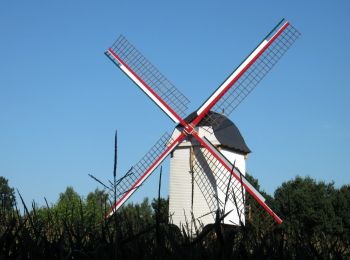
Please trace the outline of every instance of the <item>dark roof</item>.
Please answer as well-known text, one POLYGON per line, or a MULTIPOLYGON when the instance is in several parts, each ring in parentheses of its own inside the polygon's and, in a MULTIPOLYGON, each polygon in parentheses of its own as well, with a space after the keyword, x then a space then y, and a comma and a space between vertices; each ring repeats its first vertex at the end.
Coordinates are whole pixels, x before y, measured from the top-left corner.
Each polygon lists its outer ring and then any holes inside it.
MULTIPOLYGON (((214 128, 214 134, 216 138, 220 143, 223 146, 244 154, 247 154, 251 152, 246 143, 239 130, 234 123, 225 116, 221 114, 214 112, 210 111, 201 121, 197 126, 211 126, 210 120, 212 123, 213 121, 220 122, 220 124, 214 128)), ((195 111, 188 116, 184 119, 188 124, 195 119, 197 115, 195 111)))

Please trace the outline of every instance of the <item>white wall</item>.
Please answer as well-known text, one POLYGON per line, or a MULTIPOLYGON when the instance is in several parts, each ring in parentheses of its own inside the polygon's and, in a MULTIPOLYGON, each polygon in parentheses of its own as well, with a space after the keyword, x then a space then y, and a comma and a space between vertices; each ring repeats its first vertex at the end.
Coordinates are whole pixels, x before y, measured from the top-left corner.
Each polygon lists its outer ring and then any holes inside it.
MULTIPOLYGON (((192 221, 192 211, 195 219, 196 219, 210 211, 206 201, 196 182, 192 179, 192 175, 190 172, 190 147, 181 147, 173 151, 173 156, 170 161, 170 175, 169 182, 170 180, 169 189, 169 213, 174 224, 180 227, 183 225, 190 224, 190 228, 194 229, 192 221), (193 208, 192 205, 192 182, 193 184, 193 208)), ((211 223, 213 219, 211 215, 199 218, 200 222, 211 223)), ((197 222, 196 225, 201 224, 197 222)))

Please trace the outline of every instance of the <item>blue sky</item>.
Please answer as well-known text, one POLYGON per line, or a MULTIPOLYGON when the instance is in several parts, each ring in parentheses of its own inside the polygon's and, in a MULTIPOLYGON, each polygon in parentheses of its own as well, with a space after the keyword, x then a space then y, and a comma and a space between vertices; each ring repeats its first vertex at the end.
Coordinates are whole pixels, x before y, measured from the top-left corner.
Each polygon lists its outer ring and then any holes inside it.
MULTIPOLYGON (((337 186, 350 183, 349 171, 347 166, 350 142, 350 80, 348 74, 350 70, 350 1, 342 1, 221 1, 12 1, 1 1, 0 9, 0 174, 9 179, 10 185, 19 189, 29 203, 32 199, 42 205, 44 196, 51 202, 56 201, 59 194, 69 185, 84 196, 98 185, 86 175, 91 173, 103 180, 112 177, 113 161, 113 141, 115 128, 119 133, 119 154, 118 175, 120 176, 143 155, 164 132, 172 130, 173 123, 104 56, 104 52, 113 42, 119 34, 123 34, 191 100, 191 110, 195 110, 215 89, 281 18, 286 17, 302 34, 301 38, 251 94, 230 117, 239 128, 252 152, 247 161, 247 170, 258 179, 265 190, 271 193, 283 182, 297 175, 310 176, 319 180, 334 181, 337 186)), ((158 176, 157 170, 132 199, 138 201, 145 196, 152 197, 156 195, 158 176)), ((168 180, 168 160, 164 165, 162 195, 167 196, 168 180)))

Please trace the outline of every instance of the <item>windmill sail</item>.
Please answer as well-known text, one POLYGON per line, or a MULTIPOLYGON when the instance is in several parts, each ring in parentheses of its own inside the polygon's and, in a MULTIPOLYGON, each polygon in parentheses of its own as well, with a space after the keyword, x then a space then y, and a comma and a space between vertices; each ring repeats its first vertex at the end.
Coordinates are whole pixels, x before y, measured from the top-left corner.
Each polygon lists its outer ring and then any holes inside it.
POLYGON ((182 117, 186 116, 186 112, 189 104, 189 100, 153 65, 148 60, 123 36, 119 36, 115 43, 105 53, 114 63, 150 97, 171 119, 177 123, 179 123, 178 116, 182 117))
MULTIPOLYGON (((235 179, 227 169, 205 148, 194 148, 195 156, 193 170, 196 182, 203 195, 206 199, 208 206, 214 217, 218 209, 221 215, 223 215, 230 212, 227 217, 229 219, 236 225, 244 224, 245 208, 245 190, 241 182, 244 176, 239 170, 239 169, 233 166, 232 170, 238 173, 240 180, 235 179)), ((224 218, 224 222, 227 223, 227 222, 224 218)))
MULTIPOLYGON (((211 168, 213 167, 217 169, 213 173, 221 173, 226 171, 232 175, 245 189, 260 205, 267 213, 275 219, 277 223, 282 223, 282 221, 270 207, 266 204, 266 200, 259 191, 258 192, 243 175, 232 169, 234 169, 233 165, 206 137, 202 138, 195 133, 193 135, 197 140, 205 149, 205 156, 208 162, 210 162, 211 168)), ((224 190, 227 185, 227 174, 224 174, 222 179, 219 180, 218 187, 222 186, 221 190, 224 190)))
MULTIPOLYGON (((197 120, 193 122, 196 124, 211 110, 229 116, 232 112, 259 83, 298 38, 300 34, 291 24, 283 19, 264 39, 256 48, 234 71, 220 86, 213 94, 200 108, 197 112, 199 116, 197 120)), ((216 119, 212 118, 212 125, 214 127, 220 124, 216 119)))
POLYGON ((174 140, 168 133, 164 133, 161 137, 149 151, 143 156, 141 160, 137 163, 121 178, 117 182, 117 197, 115 203, 110 211, 107 215, 107 217, 111 216, 116 210, 124 204, 127 200, 142 184, 169 154, 176 146, 185 136, 184 134, 179 134, 174 140))
POLYGON ((218 196, 218 191, 215 177, 212 172, 209 164, 201 151, 201 147, 195 146, 193 149, 193 155, 191 159, 192 161, 192 169, 191 169, 194 179, 206 202, 209 209, 210 214, 212 215, 213 219, 215 219, 215 214, 220 208, 221 201, 220 203, 218 196))

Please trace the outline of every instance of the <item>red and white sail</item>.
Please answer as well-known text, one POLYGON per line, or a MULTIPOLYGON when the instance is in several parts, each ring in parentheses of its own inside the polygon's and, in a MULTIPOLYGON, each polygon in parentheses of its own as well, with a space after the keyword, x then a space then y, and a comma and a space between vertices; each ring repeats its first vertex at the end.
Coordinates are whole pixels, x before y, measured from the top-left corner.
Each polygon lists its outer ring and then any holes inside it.
MULTIPOLYGON (((300 34, 289 22, 283 19, 262 41, 228 77, 209 98, 197 111, 198 118, 192 123, 195 125, 211 110, 218 113, 224 114, 228 117, 232 112, 259 83, 298 38, 300 34)), ((221 122, 213 122, 214 127, 221 122)))
POLYGON ((123 36, 120 36, 114 44, 105 53, 139 88, 176 123, 180 123, 182 117, 186 116, 186 112, 189 104, 189 100, 153 65, 123 36))

